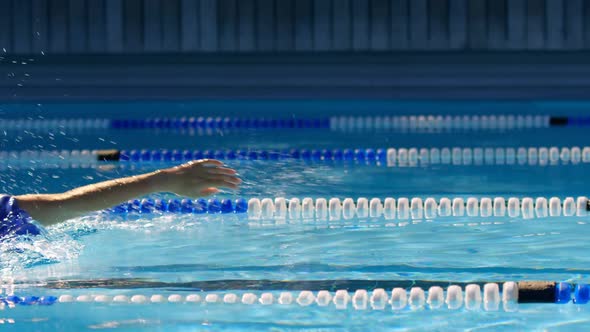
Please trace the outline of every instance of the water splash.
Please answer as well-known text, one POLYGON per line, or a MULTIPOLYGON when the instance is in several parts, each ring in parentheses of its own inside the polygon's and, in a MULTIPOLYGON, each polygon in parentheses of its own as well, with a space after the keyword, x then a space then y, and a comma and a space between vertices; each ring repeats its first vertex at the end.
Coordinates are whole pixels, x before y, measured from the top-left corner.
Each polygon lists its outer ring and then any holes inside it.
POLYGON ((0 276, 10 276, 32 267, 47 264, 51 264, 73 259, 77 258, 83 247, 80 243, 67 234, 49 230, 37 236, 21 236, 11 237, 4 239, 0 242, 0 276))

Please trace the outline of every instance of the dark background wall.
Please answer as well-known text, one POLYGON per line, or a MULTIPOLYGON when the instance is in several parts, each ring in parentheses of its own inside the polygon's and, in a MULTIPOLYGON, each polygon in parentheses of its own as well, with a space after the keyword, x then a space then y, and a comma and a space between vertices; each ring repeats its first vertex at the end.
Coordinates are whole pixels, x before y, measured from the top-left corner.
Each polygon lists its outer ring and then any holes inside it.
POLYGON ((421 50, 584 50, 590 47, 590 0, 0 0, 0 50, 8 54, 93 54, 227 52, 327 52, 421 50))
POLYGON ((0 101, 63 100, 281 98, 491 99, 588 99, 590 91, 590 0, 0 0, 0 101))

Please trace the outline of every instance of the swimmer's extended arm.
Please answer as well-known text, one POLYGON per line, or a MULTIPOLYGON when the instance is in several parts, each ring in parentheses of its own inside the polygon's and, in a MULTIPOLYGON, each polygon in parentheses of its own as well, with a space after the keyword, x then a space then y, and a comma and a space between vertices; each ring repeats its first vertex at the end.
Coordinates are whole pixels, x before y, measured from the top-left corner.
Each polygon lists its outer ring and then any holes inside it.
POLYGON ((81 187, 59 194, 36 194, 17 196, 16 200, 21 208, 26 211, 36 220, 44 225, 51 225, 95 211, 111 207, 131 199, 155 192, 172 192, 182 196, 195 197, 211 195, 219 191, 217 187, 236 189, 241 182, 233 169, 223 167, 222 162, 215 160, 198 160, 171 168, 134 176, 106 181, 81 187))

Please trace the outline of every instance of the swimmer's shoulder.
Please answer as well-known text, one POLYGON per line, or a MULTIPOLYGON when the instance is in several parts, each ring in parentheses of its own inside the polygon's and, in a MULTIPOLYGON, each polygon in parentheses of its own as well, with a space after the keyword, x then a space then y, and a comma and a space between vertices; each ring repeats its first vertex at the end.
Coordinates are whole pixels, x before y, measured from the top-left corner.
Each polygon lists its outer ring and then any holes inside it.
POLYGON ((11 213, 13 211, 14 205, 16 202, 13 196, 5 194, 0 194, 0 220, 3 220, 7 218, 11 213))
POLYGON ((14 196, 6 194, 0 194, 0 238, 11 234, 22 235, 27 234, 32 235, 36 235, 40 234, 40 230, 38 226, 32 223, 32 219, 27 212, 23 210, 18 206, 18 202, 14 196))

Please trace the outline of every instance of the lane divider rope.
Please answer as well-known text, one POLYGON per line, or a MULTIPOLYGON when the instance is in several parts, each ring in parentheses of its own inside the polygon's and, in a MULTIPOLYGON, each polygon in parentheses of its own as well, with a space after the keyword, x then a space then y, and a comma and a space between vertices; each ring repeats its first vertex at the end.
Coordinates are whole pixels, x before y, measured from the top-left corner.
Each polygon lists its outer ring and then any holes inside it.
POLYGON ((355 201, 351 198, 340 199, 336 197, 328 198, 295 198, 287 199, 282 197, 272 198, 252 198, 248 200, 241 198, 234 200, 213 198, 206 200, 202 198, 194 200, 188 199, 176 199, 166 200, 146 198, 133 200, 113 207, 108 212, 121 215, 158 213, 209 214, 247 213, 248 219, 253 220, 288 219, 346 220, 354 218, 378 218, 406 220, 433 219, 448 217, 504 217, 529 219, 565 216, 570 217, 587 217, 590 210, 590 201, 586 196, 568 197, 563 200, 557 197, 538 197, 534 199, 530 197, 519 198, 515 197, 474 197, 436 198, 430 197, 423 199, 419 197, 407 198, 403 197, 395 198, 389 197, 382 200, 378 198, 359 198, 355 201))
POLYGON ((484 130, 503 130, 534 129, 573 125, 581 126, 586 124, 586 117, 566 117, 543 115, 518 115, 490 114, 488 115, 409 115, 389 116, 385 115, 379 116, 335 116, 330 118, 330 128, 333 130, 348 131, 371 130, 429 131, 447 131, 464 130, 469 131, 484 130))
POLYGON ((473 165, 516 165, 539 166, 590 163, 590 146, 578 147, 579 146, 567 147, 462 147, 424 148, 332 149, 246 150, 106 150, 44 150, 0 151, 0 164, 65 164, 107 162, 151 163, 160 162, 181 162, 206 158, 222 160, 300 160, 314 162, 354 163, 358 164, 379 165, 390 167, 414 167, 436 165, 468 166, 473 165))
POLYGON ((214 304, 277 305, 297 305, 304 307, 314 305, 320 307, 332 306, 340 310, 348 309, 349 302, 355 310, 385 310, 388 306, 392 310, 414 310, 447 308, 453 310, 464 308, 470 310, 498 311, 501 304, 505 311, 517 311, 519 303, 553 303, 562 304, 572 302, 576 304, 587 304, 590 298, 590 286, 583 284, 575 284, 537 281, 533 282, 503 282, 501 291, 498 283, 485 283, 482 288, 479 284, 468 284, 463 288, 457 285, 450 285, 445 290, 439 286, 433 286, 426 290, 419 287, 403 288, 394 288, 389 292, 382 288, 370 290, 358 289, 351 294, 345 289, 334 291, 322 290, 315 292, 305 290, 295 293, 286 291, 278 293, 266 292, 259 293, 251 292, 239 293, 229 292, 225 293, 203 292, 186 295, 175 294, 165 295, 161 294, 145 295, 141 294, 129 295, 85 294, 76 296, 68 294, 57 296, 23 296, 9 295, 0 298, 0 309, 37 305, 45 306, 60 303, 142 304, 173 303, 214 304))
POLYGON ((0 119, 0 130, 63 130, 67 129, 80 130, 96 129, 100 130, 109 129, 117 130, 150 129, 184 130, 195 129, 220 129, 224 130, 239 129, 329 129, 337 131, 370 130, 432 131, 473 130, 507 130, 530 129, 570 126, 590 126, 590 116, 560 116, 538 115, 501 114, 475 115, 410 115, 340 116, 301 118, 238 117, 199 117, 124 119, 93 119, 83 118, 73 119, 69 118, 45 119, 0 119))

